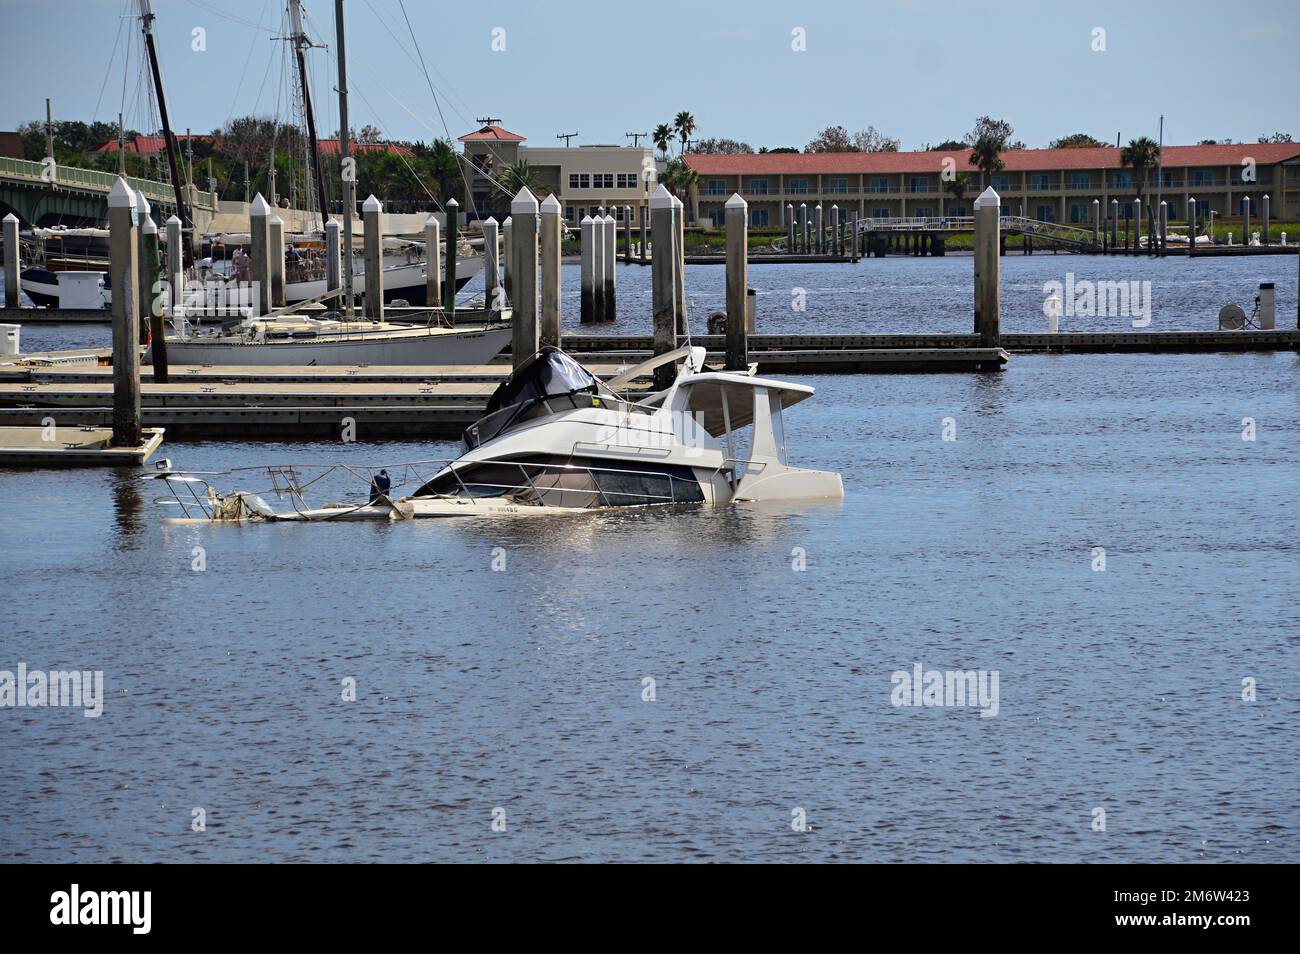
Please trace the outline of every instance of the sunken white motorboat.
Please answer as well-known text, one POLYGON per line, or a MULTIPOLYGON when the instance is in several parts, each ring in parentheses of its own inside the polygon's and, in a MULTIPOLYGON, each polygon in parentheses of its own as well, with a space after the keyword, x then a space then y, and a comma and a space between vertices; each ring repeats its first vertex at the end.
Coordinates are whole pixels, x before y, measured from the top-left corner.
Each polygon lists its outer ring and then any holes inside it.
MULTIPOLYGON (((464 453, 454 460, 401 465, 380 481, 371 484, 368 500, 310 506, 304 491, 321 477, 305 478, 302 468, 264 468, 272 480, 268 490, 216 492, 205 475, 166 472, 148 476, 166 481, 173 496, 159 501, 181 507, 180 521, 321 521, 562 514, 609 508, 673 505, 721 505, 734 502, 839 500, 844 496, 840 474, 794 467, 788 463, 783 411, 813 395, 813 387, 744 374, 705 370, 703 348, 684 347, 602 382, 562 350, 545 347, 500 385, 488 403, 487 414, 464 432, 464 453), (671 386, 635 400, 618 392, 660 366, 680 361, 671 386), (273 495, 291 505, 276 510, 265 498, 273 495)), ((354 476, 375 480, 348 467, 354 476)))

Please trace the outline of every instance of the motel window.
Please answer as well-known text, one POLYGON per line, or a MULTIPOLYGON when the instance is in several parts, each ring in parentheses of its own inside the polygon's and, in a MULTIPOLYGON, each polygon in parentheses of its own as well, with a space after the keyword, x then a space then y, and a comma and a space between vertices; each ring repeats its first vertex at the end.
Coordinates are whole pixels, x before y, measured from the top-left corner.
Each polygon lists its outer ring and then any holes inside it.
POLYGON ((1088 189, 1091 185, 1090 177, 1088 173, 1076 173, 1071 173, 1071 187, 1074 189, 1088 189))
POLYGON ((756 209, 749 211, 750 225, 756 227, 765 227, 769 225, 769 209, 756 209))
POLYGON ((566 221, 572 223, 575 219, 575 209, 571 206, 564 206, 564 215, 566 221))
POLYGON ((908 191, 917 193, 930 191, 930 183, 927 176, 910 176, 908 182, 908 191))
POLYGON ((925 206, 917 208, 914 213, 915 216, 921 218, 928 218, 933 217, 933 211, 931 207, 925 206))
POLYGON ((1090 204, 1084 203, 1070 203, 1069 219, 1071 223, 1085 223, 1090 221, 1090 204))
POLYGON ((708 214, 712 225, 715 227, 723 227, 725 223, 725 209, 720 208, 718 209, 711 209, 708 214))
POLYGON ((873 218, 891 218, 891 211, 887 208, 879 207, 873 209, 871 214, 873 218))
POLYGON ((947 208, 947 216, 952 217, 959 217, 964 215, 959 205, 949 205, 947 208))
POLYGON ((583 189, 590 188, 590 175, 585 173, 578 176, 578 183, 576 188, 583 189))
POLYGON ((1199 169, 1192 172, 1192 184, 1198 186, 1206 186, 1212 184, 1212 177, 1209 170, 1199 169))
POLYGON ((1035 217, 1040 221, 1052 222, 1056 221, 1055 208, 1053 205, 1039 204, 1035 210, 1035 217))
POLYGON ((889 189, 888 177, 877 176, 870 179, 869 190, 874 193, 887 193, 889 189))
POLYGON ((1117 188, 1128 188, 1132 187, 1132 176, 1130 172, 1117 172, 1112 175, 1112 187, 1117 188))
POLYGON ((579 188, 579 178, 578 174, 574 173, 569 175, 569 189, 575 189, 579 188))
POLYGON ((618 188, 623 189, 630 189, 636 187, 638 178, 636 173, 619 173, 617 177, 618 188))
POLYGON ((1034 174, 1030 176, 1030 188, 1036 190, 1047 190, 1049 187, 1049 176, 1046 174, 1034 174))
POLYGON ((795 178, 790 180, 789 189, 789 193, 802 194, 809 192, 808 180, 803 178, 795 178))
POLYGON ((831 178, 829 191, 833 193, 847 193, 848 189, 847 178, 841 177, 831 178))
POLYGON ((1004 175, 995 175, 991 177, 991 186, 996 191, 1003 192, 1009 190, 1009 178, 1004 175))
POLYGON ((1118 210, 1118 214, 1119 218, 1124 219, 1132 218, 1133 214, 1134 206, 1132 202, 1119 203, 1118 210))
POLYGON ((710 195, 722 195, 726 194, 726 183, 724 179, 708 179, 706 193, 710 195))
POLYGON ((768 180, 764 179, 752 179, 750 186, 750 193, 756 195, 767 195, 769 191, 768 186, 768 180))
POLYGON ((599 179, 599 184, 593 186, 604 189, 612 189, 614 186, 614 177, 612 173, 602 173, 600 174, 593 174, 593 182, 599 179))

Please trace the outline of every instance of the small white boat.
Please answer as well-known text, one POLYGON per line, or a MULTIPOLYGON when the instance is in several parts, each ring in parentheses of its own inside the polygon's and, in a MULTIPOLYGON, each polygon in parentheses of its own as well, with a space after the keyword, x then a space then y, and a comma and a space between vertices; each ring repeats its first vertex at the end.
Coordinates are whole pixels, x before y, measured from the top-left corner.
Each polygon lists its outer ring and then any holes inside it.
MULTIPOLYGON (((487 363, 511 341, 510 325, 494 324, 457 327, 427 326, 315 318, 293 314, 282 317, 248 318, 228 332, 167 336, 168 362, 181 365, 331 366, 336 365, 477 365, 487 363)), ((509 321, 509 310, 501 313, 502 320, 509 321)), ((146 364, 152 359, 146 349, 146 364)))
MULTIPOLYGON (((384 266, 384 297, 386 304, 402 299, 413 306, 426 306, 427 285, 425 262, 384 266)), ((204 288, 186 292, 195 315, 201 315, 205 310, 219 315, 218 302, 225 306, 252 306, 252 290, 248 284, 226 283, 218 278, 205 283, 204 288)), ((50 308, 68 307, 85 308, 88 304, 81 298, 66 306, 61 306, 60 273, 43 267, 29 267, 21 271, 19 284, 22 291, 38 306, 50 308)), ((322 297, 328 290, 324 279, 286 282, 285 287, 285 302, 290 306, 322 297)), ((461 288, 482 271, 484 262, 480 256, 459 258, 457 262, 457 290, 461 288)), ((112 293, 107 284, 107 272, 89 273, 98 274, 101 280, 98 296, 104 309, 111 308, 112 293)), ((354 278, 354 291, 357 302, 364 301, 364 267, 357 269, 354 278)), ((164 289, 168 287, 167 280, 160 282, 164 289)))

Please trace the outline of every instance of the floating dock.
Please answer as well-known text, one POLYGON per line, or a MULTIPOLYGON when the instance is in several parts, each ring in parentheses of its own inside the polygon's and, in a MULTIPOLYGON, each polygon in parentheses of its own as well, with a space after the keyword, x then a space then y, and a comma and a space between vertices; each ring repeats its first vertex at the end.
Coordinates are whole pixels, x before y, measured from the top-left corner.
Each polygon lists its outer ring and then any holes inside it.
MULTIPOLYGON (((163 441, 164 431, 160 428, 145 428, 142 445, 134 447, 112 447, 112 427, 71 425, 66 423, 62 425, 20 426, 0 426, 0 466, 9 467, 39 468, 109 466, 138 466, 146 462, 163 441)), ((50 413, 47 409, 42 415, 49 417, 50 413)), ((111 420, 111 409, 106 416, 111 420)))

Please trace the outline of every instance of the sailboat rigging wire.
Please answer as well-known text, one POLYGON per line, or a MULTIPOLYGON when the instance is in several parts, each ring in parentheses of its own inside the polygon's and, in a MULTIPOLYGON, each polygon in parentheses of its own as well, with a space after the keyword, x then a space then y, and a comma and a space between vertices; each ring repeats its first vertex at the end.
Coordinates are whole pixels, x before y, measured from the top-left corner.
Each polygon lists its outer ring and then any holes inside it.
POLYGON ((92 123, 98 120, 99 111, 109 80, 116 57, 126 16, 121 16, 119 20, 119 25, 110 57, 107 64, 101 89, 92 116, 92 123))
MULTIPOLYGON (((411 25, 405 9, 404 0, 399 0, 399 5, 411 37, 412 43, 420 59, 420 64, 428 85, 449 143, 452 139, 439 99, 432 83, 422 52, 411 25)), ((471 213, 477 218, 477 213, 468 176, 465 170, 465 163, 458 161, 458 165, 465 188, 465 197, 471 213)))
MULTIPOLYGON (((253 54, 256 48, 256 44, 250 43, 243 68, 240 72, 239 78, 227 117, 226 124, 228 125, 234 117, 234 113, 242 87, 253 54)), ((258 20, 257 28, 260 29, 270 0, 265 0, 258 20)))

